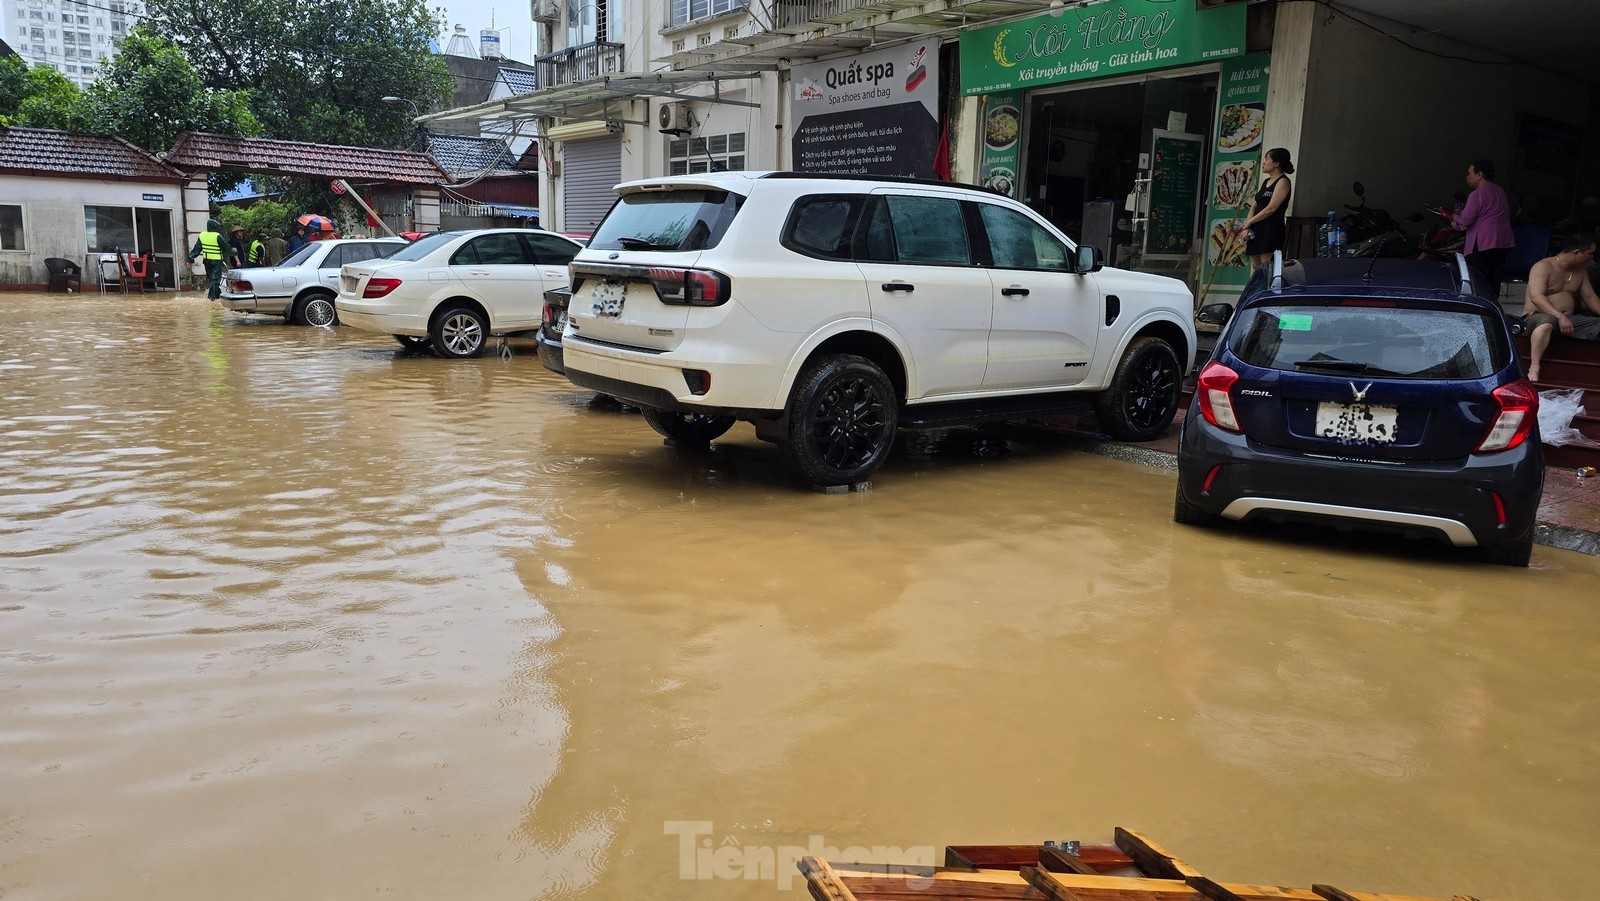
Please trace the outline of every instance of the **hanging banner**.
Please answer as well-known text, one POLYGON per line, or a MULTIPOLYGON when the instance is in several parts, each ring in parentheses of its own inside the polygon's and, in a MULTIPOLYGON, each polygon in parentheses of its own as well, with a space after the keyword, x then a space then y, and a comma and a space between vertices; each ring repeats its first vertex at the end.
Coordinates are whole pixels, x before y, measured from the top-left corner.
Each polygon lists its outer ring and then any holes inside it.
POLYGON ((960 43, 961 90, 964 95, 981 95, 997 91, 1117 75, 1228 58, 1245 53, 1245 4, 1231 3, 1203 10, 1184 0, 1107 0, 1097 3, 1056 10, 1028 18, 963 33, 960 43))
POLYGON ((1017 173, 1020 157, 1022 92, 1002 92, 984 97, 982 139, 983 139, 979 170, 979 184, 1010 197, 1017 196, 1018 186, 1017 173))
POLYGON ((940 135, 937 104, 939 41, 932 39, 885 50, 794 67, 791 74, 792 94, 791 110, 797 123, 791 140, 795 171, 834 174, 863 174, 932 177, 940 135))
POLYGON ((1202 286, 1232 296, 1247 282, 1251 272, 1245 249, 1247 236, 1239 224, 1250 214, 1254 197, 1261 185, 1260 163, 1267 105, 1270 53, 1258 53, 1225 62, 1220 73, 1214 142, 1213 168, 1209 197, 1202 286))

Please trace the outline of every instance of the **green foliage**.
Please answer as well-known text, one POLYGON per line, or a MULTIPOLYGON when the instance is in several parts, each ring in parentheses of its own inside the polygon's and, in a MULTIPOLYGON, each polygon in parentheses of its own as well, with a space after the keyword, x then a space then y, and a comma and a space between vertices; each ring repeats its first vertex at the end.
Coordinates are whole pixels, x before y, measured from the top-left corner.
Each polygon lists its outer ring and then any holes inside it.
POLYGON ((27 83, 28 65, 18 56, 2 55, 0 59, 0 125, 13 124, 12 120, 24 96, 27 83))
POLYGON ((253 239, 263 232, 280 235, 293 234, 295 214, 290 207, 278 202, 262 199, 247 207, 235 206, 223 206, 217 218, 223 223, 224 234, 237 226, 244 226, 248 239, 253 239))
POLYGON ((89 131, 90 118, 82 92, 74 83, 50 66, 38 64, 24 69, 19 80, 14 66, 8 68, 6 76, 0 76, 0 81, 20 83, 20 88, 8 99, 0 99, 0 112, 11 125, 79 131, 89 131), (14 109, 6 116, 5 104, 15 103, 14 109))
POLYGON ((384 96, 406 97, 425 109, 447 100, 453 82, 442 59, 427 48, 438 27, 422 0, 236 0, 227 6, 228 16, 214 16, 214 7, 181 0, 146 0, 146 25, 175 43, 202 74, 205 86, 213 90, 249 90, 251 109, 266 133, 273 138, 366 146, 403 147, 411 134, 411 114, 404 104, 389 106, 380 100, 384 96))
POLYGON ((150 151, 166 150, 184 130, 243 136, 259 134, 262 128, 250 111, 247 91, 207 91, 199 74, 177 46, 142 25, 134 28, 118 45, 118 54, 101 70, 85 96, 93 131, 116 135, 150 151))

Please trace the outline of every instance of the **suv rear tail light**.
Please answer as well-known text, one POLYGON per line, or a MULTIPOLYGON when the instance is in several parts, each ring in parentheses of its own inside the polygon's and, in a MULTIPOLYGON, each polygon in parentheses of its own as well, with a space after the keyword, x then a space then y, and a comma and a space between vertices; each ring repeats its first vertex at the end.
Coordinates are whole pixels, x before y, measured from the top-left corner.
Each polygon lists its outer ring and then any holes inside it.
POLYGON ((1218 362, 1210 362, 1200 374, 1197 381, 1197 394, 1202 416, 1210 423, 1220 428, 1237 433, 1242 432, 1232 406, 1230 389, 1239 379, 1238 374, 1228 367, 1218 362))
POLYGON ((710 270, 672 267, 651 267, 647 273, 661 302, 665 304, 701 306, 717 306, 727 302, 731 293, 731 280, 725 275, 710 270))
POLYGON ((1474 452, 1479 453, 1495 452, 1515 448, 1526 440, 1537 420, 1538 406, 1538 395, 1524 378, 1495 389, 1491 394, 1501 409, 1498 416, 1474 452))
POLYGON ((362 294, 362 298, 380 298, 386 296, 398 287, 403 282, 400 278, 373 276, 367 281, 362 294))

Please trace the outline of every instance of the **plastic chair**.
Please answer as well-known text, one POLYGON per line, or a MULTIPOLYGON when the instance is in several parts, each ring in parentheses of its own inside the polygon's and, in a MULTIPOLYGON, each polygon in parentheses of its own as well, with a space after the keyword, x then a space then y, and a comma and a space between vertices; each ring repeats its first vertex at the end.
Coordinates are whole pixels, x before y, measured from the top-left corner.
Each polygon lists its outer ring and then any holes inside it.
POLYGON ((131 254, 125 254, 118 249, 114 255, 119 269, 119 279, 122 292, 127 293, 130 284, 138 288, 140 294, 144 293, 143 275, 136 276, 132 270, 132 265, 134 258, 131 254))
POLYGON ((46 258, 44 261, 49 274, 49 280, 47 286, 47 291, 54 291, 58 287, 68 293, 81 290, 82 268, 72 261, 64 258, 46 258))

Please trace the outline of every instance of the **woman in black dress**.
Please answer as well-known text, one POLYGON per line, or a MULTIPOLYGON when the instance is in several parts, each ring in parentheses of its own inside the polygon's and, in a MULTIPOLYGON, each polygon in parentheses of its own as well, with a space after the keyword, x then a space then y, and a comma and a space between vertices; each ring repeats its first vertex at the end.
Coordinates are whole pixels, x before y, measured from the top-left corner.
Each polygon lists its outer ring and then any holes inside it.
POLYGON ((1289 151, 1284 148, 1274 148, 1266 152, 1262 162, 1263 185, 1255 197, 1251 215, 1241 225, 1248 235, 1246 249, 1253 270, 1269 262, 1274 252, 1284 248, 1286 236, 1285 214, 1291 191, 1291 186, 1287 176, 1295 171, 1289 151))

